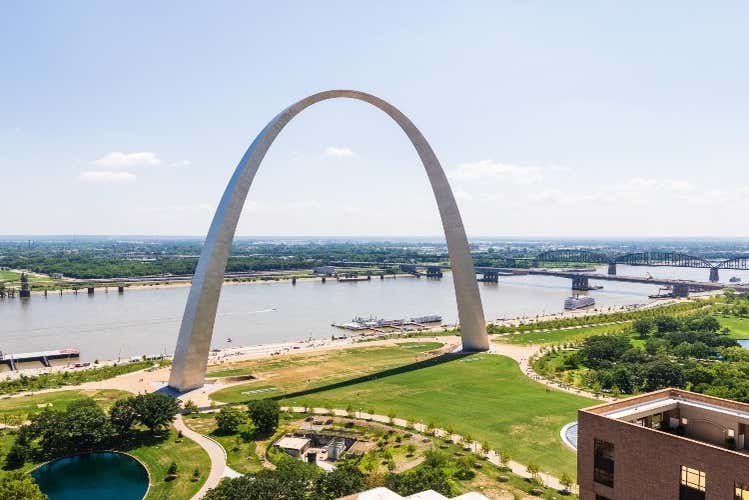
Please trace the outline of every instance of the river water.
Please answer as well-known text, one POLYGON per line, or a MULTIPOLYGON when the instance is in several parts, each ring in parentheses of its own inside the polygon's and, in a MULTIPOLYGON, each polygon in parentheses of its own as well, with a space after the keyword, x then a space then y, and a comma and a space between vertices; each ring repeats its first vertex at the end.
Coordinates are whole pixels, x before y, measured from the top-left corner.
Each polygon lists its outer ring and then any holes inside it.
MULTIPOLYGON (((445 323, 456 323, 457 314, 451 276, 447 274, 440 280, 405 278, 340 283, 329 279, 324 285, 319 281, 300 281, 294 286, 288 281, 225 285, 222 291, 212 345, 218 348, 230 345, 254 345, 316 337, 326 337, 342 331, 332 327, 330 323, 344 323, 356 316, 376 316, 390 319, 437 314, 442 315, 445 323), (229 336, 234 341, 230 344, 226 340, 229 336)), ((15 353, 73 347, 81 349, 81 360, 128 358, 132 356, 173 352, 188 291, 188 287, 127 289, 122 295, 97 289, 94 296, 67 294, 33 295, 30 300, 10 299, 0 300, 0 352, 15 353)), ((539 276, 500 277, 500 284, 479 283, 487 320, 559 312, 563 311, 563 300, 572 294, 570 279, 539 276)), ((603 289, 590 292, 596 299, 596 307, 603 308, 649 302, 647 296, 659 291, 656 285, 602 281, 603 289)), ((707 281, 709 269, 699 269, 631 267, 618 265, 618 275, 666 277, 707 281)), ((735 275, 749 282, 749 272, 721 270, 723 281, 735 275)))

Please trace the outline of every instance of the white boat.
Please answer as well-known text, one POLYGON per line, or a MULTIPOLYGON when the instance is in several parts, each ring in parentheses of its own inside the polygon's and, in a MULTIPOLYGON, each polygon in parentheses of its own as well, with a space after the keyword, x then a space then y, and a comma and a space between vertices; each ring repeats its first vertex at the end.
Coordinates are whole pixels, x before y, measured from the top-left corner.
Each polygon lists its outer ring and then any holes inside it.
POLYGON ((593 306, 595 303, 595 298, 588 296, 581 296, 577 295, 575 296, 569 297, 565 300, 564 305, 565 310, 574 310, 587 307, 593 306))

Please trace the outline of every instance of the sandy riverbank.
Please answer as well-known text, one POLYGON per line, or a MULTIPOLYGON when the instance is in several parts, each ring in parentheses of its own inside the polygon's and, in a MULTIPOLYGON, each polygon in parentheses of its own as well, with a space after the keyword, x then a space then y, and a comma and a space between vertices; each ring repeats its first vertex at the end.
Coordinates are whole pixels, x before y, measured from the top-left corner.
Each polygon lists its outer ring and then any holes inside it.
MULTIPOLYGON (((277 283, 282 282, 290 282, 294 277, 298 282, 321 281, 322 276, 281 276, 268 274, 251 277, 226 277, 222 286, 277 283)), ((191 280, 185 280, 173 281, 166 279, 162 281, 123 283, 125 291, 134 291, 191 287, 191 280)), ((94 284, 99 294, 103 288, 105 293, 117 293, 118 284, 94 284)), ((53 288, 47 290, 47 295, 73 294, 77 293, 71 288, 53 288)), ((415 278, 413 274, 386 274, 384 279, 409 278, 415 278)), ((32 284, 31 295, 44 295, 45 290, 34 289, 32 284)), ((78 289, 78 294, 87 295, 86 286, 78 289)), ((338 281, 335 277, 326 276, 327 281, 334 283, 338 281)), ((65 285, 71 287, 79 283, 69 280, 65 285)), ((379 275, 373 275, 372 280, 379 279, 379 275)))

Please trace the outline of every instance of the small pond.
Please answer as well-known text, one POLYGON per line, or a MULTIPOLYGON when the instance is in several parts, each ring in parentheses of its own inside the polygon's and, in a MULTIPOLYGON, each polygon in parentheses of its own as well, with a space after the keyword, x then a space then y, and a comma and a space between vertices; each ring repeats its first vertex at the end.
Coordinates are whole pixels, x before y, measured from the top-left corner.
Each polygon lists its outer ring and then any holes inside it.
POLYGON ((100 452, 61 458, 48 463, 33 471, 32 475, 43 492, 52 500, 99 500, 106 499, 129 500, 141 500, 147 492, 149 481, 147 472, 138 461, 127 455, 110 452, 100 452))
POLYGON ((736 341, 740 344, 741 348, 742 347, 746 349, 749 349, 749 339, 740 339, 736 341))

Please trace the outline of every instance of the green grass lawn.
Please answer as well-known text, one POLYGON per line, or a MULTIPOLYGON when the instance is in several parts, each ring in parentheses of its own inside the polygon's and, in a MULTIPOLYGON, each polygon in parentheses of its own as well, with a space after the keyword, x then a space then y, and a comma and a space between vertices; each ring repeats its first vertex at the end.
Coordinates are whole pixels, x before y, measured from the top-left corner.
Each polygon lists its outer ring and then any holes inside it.
POLYGON ((116 400, 131 395, 123 391, 105 389, 107 390, 69 390, 37 394, 29 396, 13 397, 5 397, 0 400, 0 422, 18 424, 26 419, 29 414, 38 412, 48 406, 56 410, 63 410, 74 401, 91 397, 106 411, 116 400))
POLYGON ((631 327, 631 322, 624 324, 620 324, 573 328, 568 330, 559 330, 543 332, 525 332, 516 334, 500 335, 493 335, 492 339, 496 341, 525 345, 530 344, 561 344, 578 341, 589 336, 608 333, 620 332, 631 327))
MULTIPOLYGON (((210 470, 210 460, 206 452, 196 443, 186 438, 177 441, 177 433, 172 428, 166 436, 155 438, 149 432, 142 429, 131 442, 121 443, 117 448, 139 458, 147 467, 152 482, 146 500, 169 499, 187 500, 195 494, 207 478, 210 470), (179 474, 175 480, 165 481, 167 470, 172 461, 176 462, 179 474), (191 478, 196 467, 201 472, 200 480, 193 482, 191 478)), ((28 413, 40 410, 46 405, 51 403, 53 409, 60 410, 65 408, 74 401, 88 397, 94 398, 101 407, 108 409, 117 399, 131 395, 127 392, 112 390, 98 391, 63 391, 26 397, 0 399, 0 422, 4 415, 22 415, 24 419, 28 413)), ((0 464, 4 463, 5 457, 16 437, 12 430, 0 430, 0 464)), ((28 461, 20 470, 27 471, 40 464, 28 461)))
POLYGON ((210 471, 210 459, 206 452, 196 443, 188 439, 184 438, 177 442, 177 434, 172 428, 167 438, 162 441, 151 443, 147 442, 126 451, 145 463, 150 475, 151 486, 145 500, 175 499, 186 500, 192 497, 200 488, 207 478, 210 471), (171 481, 165 481, 167 470, 173 460, 178 466, 178 477, 171 481), (193 472, 197 467, 201 475, 200 480, 194 482, 191 480, 193 472))
POLYGON ((401 417, 433 424, 442 428, 451 427, 458 433, 482 441, 487 440, 491 446, 500 448, 522 463, 535 462, 544 470, 559 476, 565 472, 575 477, 575 454, 562 445, 559 435, 562 426, 576 419, 576 410, 594 404, 593 400, 558 391, 547 391, 545 387, 528 379, 512 359, 495 355, 477 354, 464 357, 451 357, 445 362, 347 385, 339 384, 333 389, 320 388, 305 395, 282 398, 282 404, 298 406, 315 406, 345 408, 349 405, 366 410, 371 409, 384 415, 392 412, 401 417))
POLYGON ((731 332, 730 337, 734 339, 749 339, 749 318, 743 318, 736 316, 725 316, 715 315, 722 327, 728 328, 731 332))
POLYGON ((208 377, 245 375, 254 374, 259 380, 232 386, 214 393, 210 396, 216 401, 235 403, 261 398, 273 397, 297 390, 318 387, 367 375, 378 371, 421 361, 429 357, 426 352, 442 347, 442 343, 431 341, 402 342, 396 346, 384 346, 362 347, 342 350, 282 356, 257 360, 228 364, 209 372, 208 377))

